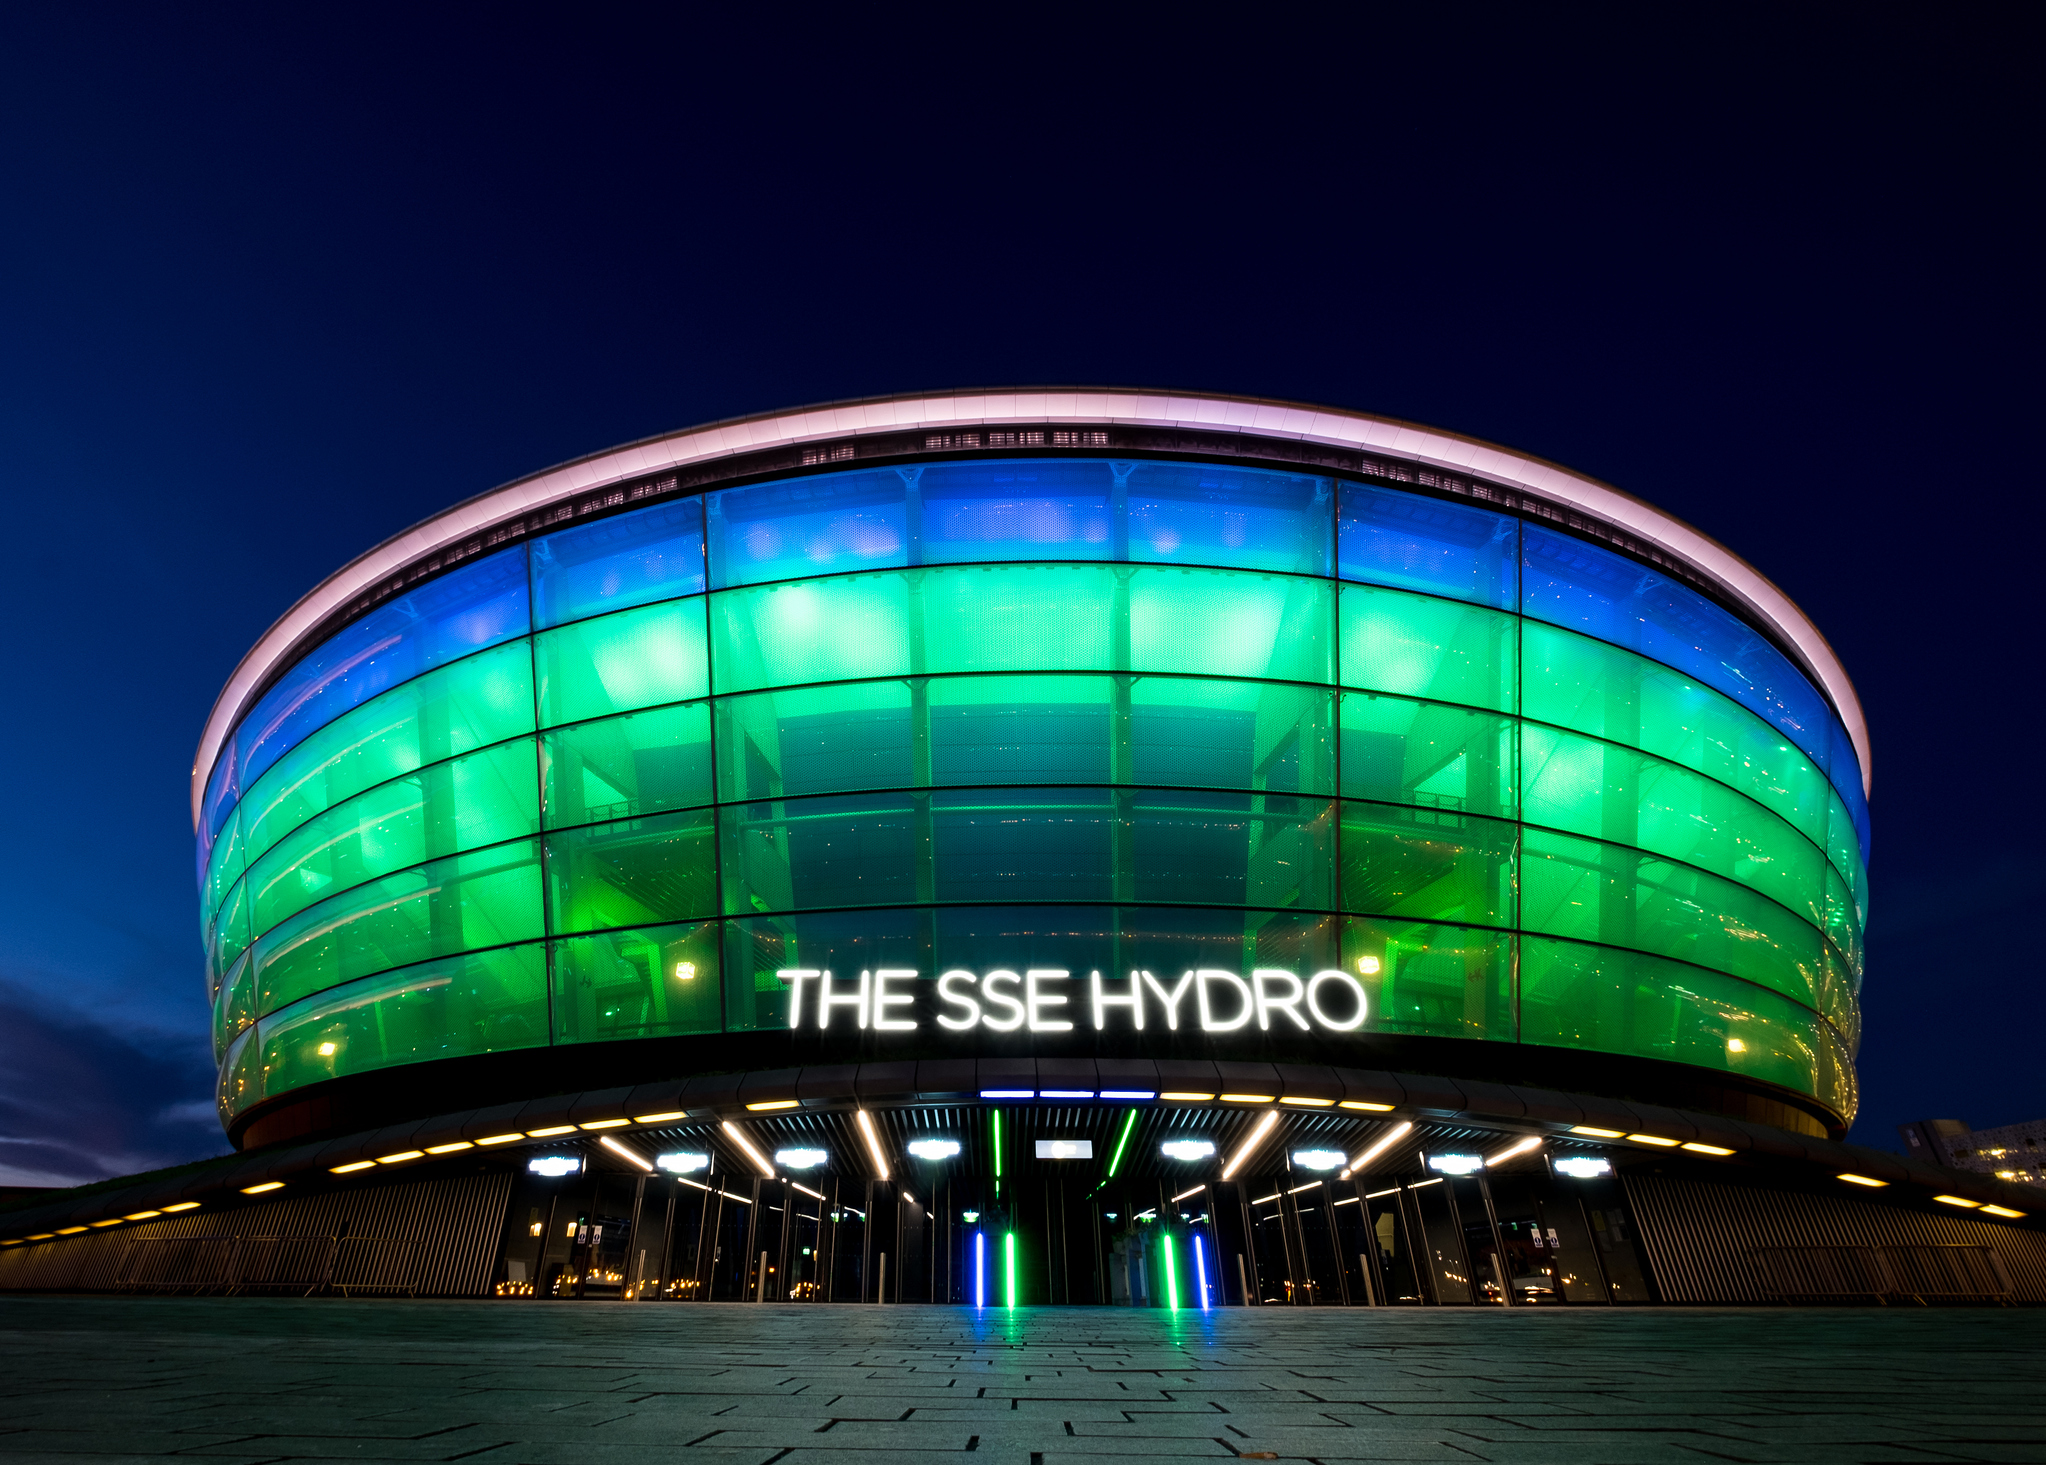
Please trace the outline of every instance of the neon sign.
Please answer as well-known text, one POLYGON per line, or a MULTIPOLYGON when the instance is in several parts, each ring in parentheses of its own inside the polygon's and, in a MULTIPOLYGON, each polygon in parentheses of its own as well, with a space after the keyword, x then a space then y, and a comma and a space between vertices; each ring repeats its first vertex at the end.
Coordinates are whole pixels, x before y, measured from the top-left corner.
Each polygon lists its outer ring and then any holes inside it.
POLYGON ((1189 969, 1169 984, 1147 969, 1137 969, 1120 981, 1109 981, 1096 969, 1082 982, 1068 969, 1041 968, 945 971, 933 985, 937 1011, 919 1014, 922 1002, 915 968, 883 968, 860 971, 856 981, 837 977, 828 969, 790 968, 776 974, 789 987, 788 1028, 828 1030, 835 1024, 879 1032, 917 1032, 927 1015, 945 1032, 1066 1033, 1085 1023, 1097 1032, 1119 1027, 1141 1032, 1155 1019, 1174 1032, 1184 1024, 1205 1033, 1231 1033, 1255 1024, 1259 1030, 1353 1032, 1365 1025, 1370 1005, 1362 982, 1341 969, 1324 969, 1304 978, 1286 969, 1256 968, 1246 976, 1223 969, 1189 969))

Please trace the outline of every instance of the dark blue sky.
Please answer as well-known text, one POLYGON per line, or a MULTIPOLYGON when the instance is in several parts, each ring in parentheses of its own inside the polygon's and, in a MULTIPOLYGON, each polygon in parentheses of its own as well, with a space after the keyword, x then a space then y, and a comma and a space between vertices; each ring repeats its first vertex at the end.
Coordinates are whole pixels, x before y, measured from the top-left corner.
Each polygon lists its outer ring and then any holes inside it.
POLYGON ((961 12, 782 14, 728 30, 674 8, 349 6, 10 6, 0 18, 0 598, 10 630, 0 848, 0 1184, 91 1178, 216 1151, 185 777, 206 710, 239 655, 297 596, 358 551, 449 503, 564 458, 699 421, 811 401, 942 386, 1053 382, 1176 385, 1328 402, 1448 426, 1556 459, 1654 500, 1730 544, 1791 592, 1835 643, 1865 697, 1876 751, 1863 1140, 1893 1146, 1895 1122, 1937 1114, 1991 1126, 2046 1114, 2040 1063, 2039 631, 2040 31, 2025 7, 1442 9, 1421 24, 1392 13, 1005 11, 984 27, 961 12))

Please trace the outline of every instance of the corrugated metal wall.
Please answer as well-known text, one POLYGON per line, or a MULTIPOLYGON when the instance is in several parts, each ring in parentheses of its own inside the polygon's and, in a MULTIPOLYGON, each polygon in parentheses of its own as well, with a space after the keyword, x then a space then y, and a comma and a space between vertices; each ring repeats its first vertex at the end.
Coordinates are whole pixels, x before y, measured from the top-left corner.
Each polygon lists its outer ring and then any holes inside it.
POLYGON ((2046 1303, 2046 1234, 1959 1215, 1931 1214, 1839 1196, 1799 1193, 1665 1176, 1629 1174, 1622 1178, 1661 1301, 1676 1303, 1763 1303, 1769 1301, 1760 1270, 1748 1253, 1764 1247, 1980 1245, 1990 1247, 2003 1264, 2020 1302, 2046 1303))
MULTIPOLYGON (((501 1172, 347 1188, 318 1194, 256 1202, 226 1210, 204 1210, 111 1230, 0 1251, 0 1291, 111 1291, 138 1277, 146 1286, 163 1265, 144 1258, 133 1242, 158 1238, 245 1237, 333 1237, 345 1228, 349 1238, 384 1238, 411 1245, 389 1249, 369 1263, 370 1276, 356 1277, 371 1250, 356 1243, 342 1259, 337 1281, 369 1282, 426 1296, 480 1296, 486 1293, 504 1225, 513 1176, 501 1172)), ((193 1250, 158 1246, 148 1250, 189 1256, 193 1250)))

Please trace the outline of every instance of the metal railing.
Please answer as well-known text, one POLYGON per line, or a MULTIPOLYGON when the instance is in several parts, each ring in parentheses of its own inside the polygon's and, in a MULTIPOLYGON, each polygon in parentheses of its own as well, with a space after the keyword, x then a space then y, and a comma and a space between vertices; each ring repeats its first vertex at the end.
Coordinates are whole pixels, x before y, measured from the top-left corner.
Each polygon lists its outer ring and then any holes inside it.
POLYGON ((186 1237, 137 1238, 128 1242, 113 1282, 117 1289, 142 1292, 243 1294, 252 1293, 416 1296, 417 1242, 393 1238, 323 1235, 209 1235, 186 1237))

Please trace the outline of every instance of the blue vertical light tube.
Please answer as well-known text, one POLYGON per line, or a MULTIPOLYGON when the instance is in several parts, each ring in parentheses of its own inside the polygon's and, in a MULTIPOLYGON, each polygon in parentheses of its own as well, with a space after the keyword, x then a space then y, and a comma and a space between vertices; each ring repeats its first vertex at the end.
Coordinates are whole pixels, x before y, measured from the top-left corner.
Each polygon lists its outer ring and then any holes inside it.
POLYGON ((976 1231, 975 1236, 975 1308, 985 1308, 985 1233, 976 1231))
POLYGON ((1202 1311, 1210 1310, 1207 1276, 1205 1266, 1204 1252, 1199 1235, 1195 1233, 1189 1238, 1196 1267, 1197 1281, 1199 1292, 1199 1304, 1202 1311))

